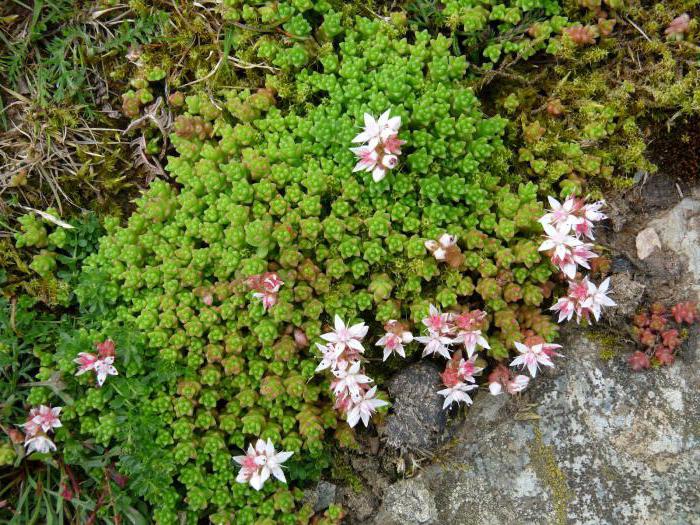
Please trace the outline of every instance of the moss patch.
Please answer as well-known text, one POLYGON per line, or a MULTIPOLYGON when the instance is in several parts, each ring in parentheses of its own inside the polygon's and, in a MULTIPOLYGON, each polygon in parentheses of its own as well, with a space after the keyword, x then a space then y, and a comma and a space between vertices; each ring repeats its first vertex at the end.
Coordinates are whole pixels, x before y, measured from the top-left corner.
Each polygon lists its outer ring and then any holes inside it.
POLYGON ((544 483, 550 490, 556 515, 556 523, 561 524, 567 524, 567 514, 568 504, 572 497, 571 491, 568 485, 566 476, 563 471, 559 468, 553 451, 553 447, 545 445, 542 440, 542 435, 538 426, 533 427, 535 437, 530 446, 530 452, 531 462, 535 470, 538 479, 544 483))
POLYGON ((361 493, 364 488, 364 484, 361 478, 355 473, 353 469, 344 459, 338 458, 331 469, 331 478, 343 485, 351 487, 355 493, 361 493))
POLYGON ((608 362, 620 354, 620 350, 623 345, 622 339, 619 334, 609 331, 591 331, 587 333, 587 337, 597 344, 600 348, 599 357, 602 361, 608 362))

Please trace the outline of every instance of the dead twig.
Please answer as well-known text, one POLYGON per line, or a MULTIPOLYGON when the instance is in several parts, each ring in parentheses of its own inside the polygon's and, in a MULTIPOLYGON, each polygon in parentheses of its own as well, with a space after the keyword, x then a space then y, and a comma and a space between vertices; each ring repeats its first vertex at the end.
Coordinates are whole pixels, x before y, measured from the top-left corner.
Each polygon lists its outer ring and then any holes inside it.
POLYGON ((648 42, 652 42, 652 41, 642 29, 633 21, 628 17, 626 16, 623 18, 636 29, 648 42))

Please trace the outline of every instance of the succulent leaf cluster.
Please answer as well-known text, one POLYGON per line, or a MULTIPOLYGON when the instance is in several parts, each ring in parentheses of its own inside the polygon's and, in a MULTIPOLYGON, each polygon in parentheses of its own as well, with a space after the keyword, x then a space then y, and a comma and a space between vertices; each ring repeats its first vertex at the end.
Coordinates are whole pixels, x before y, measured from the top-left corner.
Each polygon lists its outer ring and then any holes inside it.
POLYGON ((477 62, 484 62, 482 68, 487 71, 502 60, 528 59, 540 51, 556 53, 561 45, 560 37, 569 23, 568 19, 561 15, 562 10, 561 3, 555 0, 509 0, 498 3, 480 0, 449 0, 442 2, 441 8, 432 14, 433 23, 440 28, 447 27, 452 34, 460 35, 460 46, 469 50, 478 49, 480 53, 472 58, 477 62))
POLYGON ((633 371, 640 371, 651 367, 666 366, 673 364, 675 358, 688 335, 688 330, 682 325, 691 325, 699 320, 697 303, 690 301, 676 303, 670 309, 659 303, 652 304, 647 311, 643 311, 634 316, 633 321, 632 333, 637 343, 643 349, 636 351, 628 357, 628 362, 633 371))

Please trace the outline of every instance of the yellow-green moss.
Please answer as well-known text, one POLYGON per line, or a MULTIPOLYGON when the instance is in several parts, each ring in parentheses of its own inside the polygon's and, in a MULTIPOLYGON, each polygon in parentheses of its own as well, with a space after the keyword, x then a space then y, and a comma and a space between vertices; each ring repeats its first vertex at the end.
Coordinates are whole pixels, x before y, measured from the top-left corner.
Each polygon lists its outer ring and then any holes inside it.
POLYGON ((567 483, 567 479, 564 473, 559 467, 555 458, 552 446, 548 446, 543 443, 541 431, 538 426, 533 426, 535 437, 530 446, 530 458, 538 479, 548 487, 551 494, 554 510, 556 514, 556 523, 563 525, 567 523, 567 514, 568 504, 572 498, 572 493, 567 483))
POLYGON ((341 458, 337 458, 331 469, 331 477, 335 480, 339 481, 342 485, 350 486, 355 493, 361 493, 364 487, 364 484, 362 480, 354 471, 352 467, 341 458))
POLYGON ((592 331, 587 334, 587 337, 597 343, 600 348, 599 354, 599 358, 604 361, 609 361, 620 354, 619 350, 622 345, 621 337, 615 333, 607 331, 592 331))

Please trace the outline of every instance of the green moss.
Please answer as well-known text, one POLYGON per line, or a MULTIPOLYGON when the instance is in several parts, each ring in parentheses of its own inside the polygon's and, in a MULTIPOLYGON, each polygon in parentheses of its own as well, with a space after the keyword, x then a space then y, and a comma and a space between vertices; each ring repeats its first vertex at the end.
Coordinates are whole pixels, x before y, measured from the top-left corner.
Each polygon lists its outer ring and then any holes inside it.
POLYGON ((604 361, 609 361, 620 354, 619 350, 622 345, 622 339, 619 334, 611 331, 596 330, 587 332, 587 337, 594 341, 600 347, 599 358, 604 361))
POLYGON ((542 440, 542 433, 538 426, 533 427, 535 438, 530 444, 530 456, 533 467, 539 480, 549 488, 552 499, 554 510, 556 514, 556 523, 563 525, 567 524, 567 513, 568 505, 572 498, 572 492, 568 485, 566 475, 559 467, 552 446, 545 445, 542 440))
POLYGON ((346 486, 350 486, 355 493, 361 493, 364 489, 364 484, 362 480, 354 471, 344 458, 338 457, 331 468, 331 476, 333 480, 337 481, 346 486))

